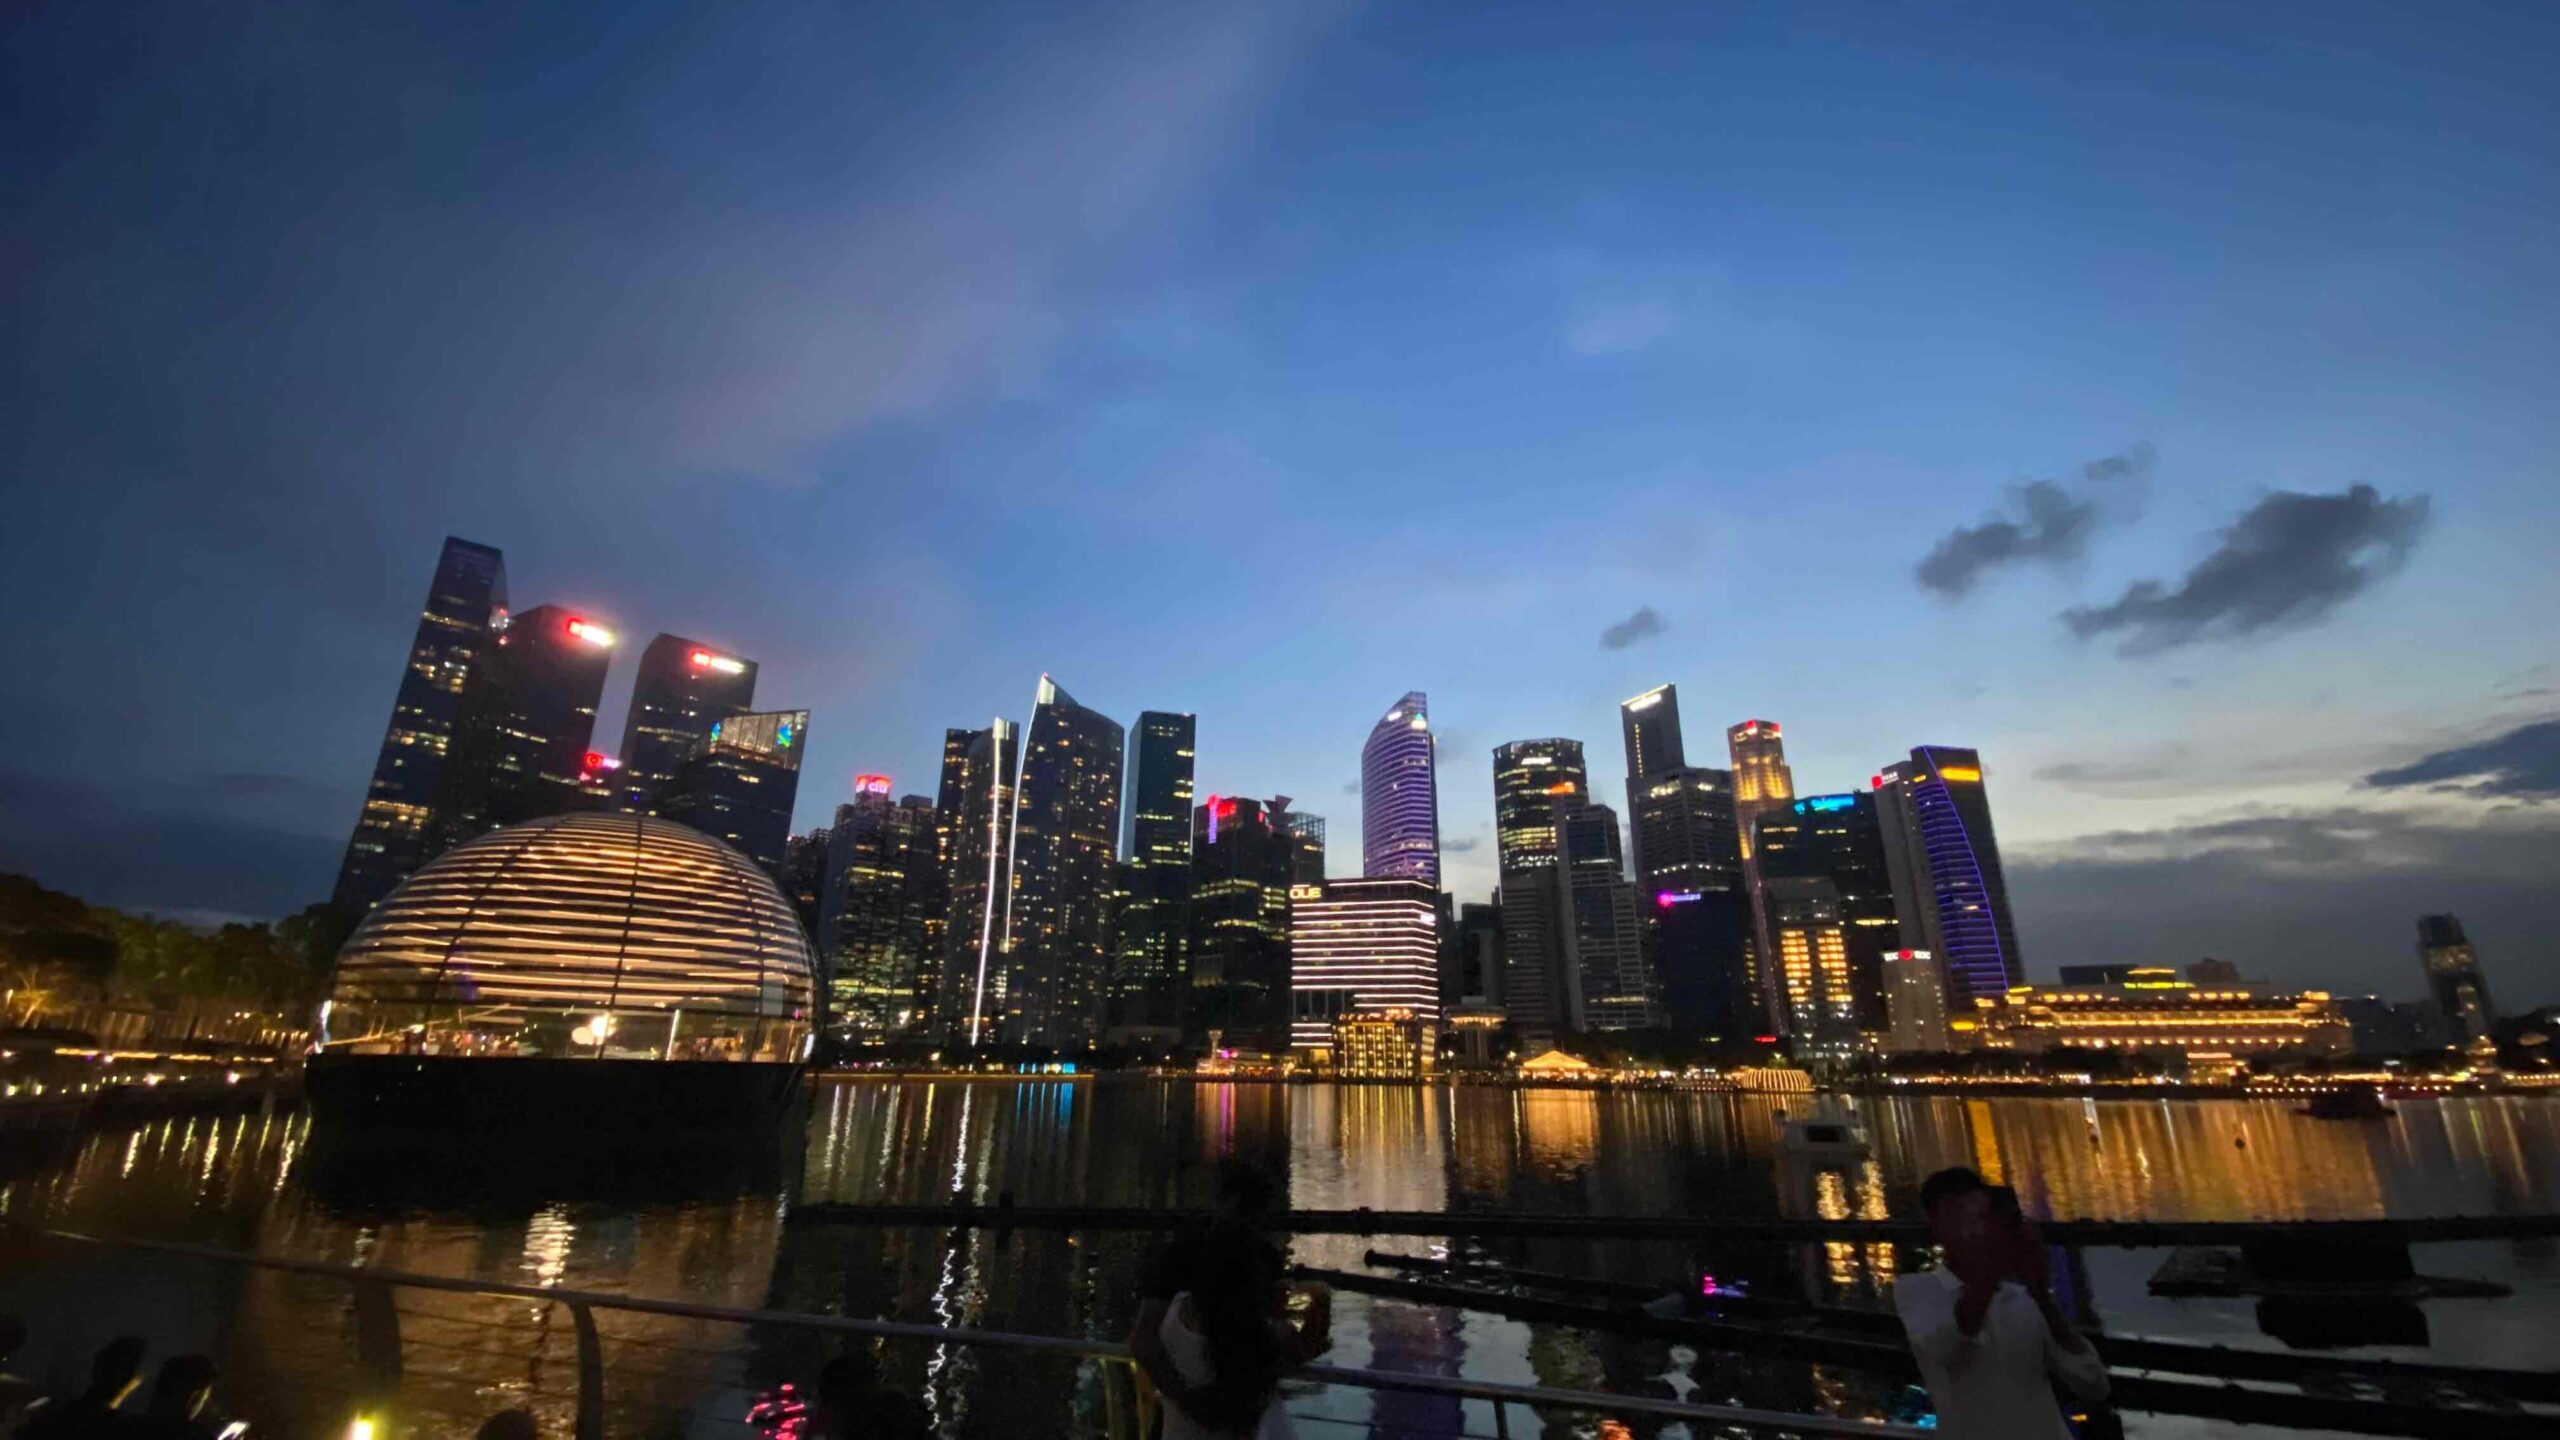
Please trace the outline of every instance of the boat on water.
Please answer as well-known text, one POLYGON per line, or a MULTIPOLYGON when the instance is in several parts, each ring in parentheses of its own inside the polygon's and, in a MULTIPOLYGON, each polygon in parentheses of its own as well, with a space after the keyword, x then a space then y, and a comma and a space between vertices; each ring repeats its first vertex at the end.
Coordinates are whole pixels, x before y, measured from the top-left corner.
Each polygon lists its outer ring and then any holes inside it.
POLYGON ((1871 1153, 1867 1137, 1854 1117, 1839 1115, 1790 1116, 1781 1111, 1779 1115, 1779 1148, 1785 1156, 1820 1162, 1848 1162, 1865 1159, 1871 1153))
POLYGON ((2332 1120, 2364 1120, 2385 1118, 2392 1114, 2392 1108, 2385 1103, 2378 1089, 2368 1086, 2318 1093, 2298 1113, 2312 1118, 2332 1120))

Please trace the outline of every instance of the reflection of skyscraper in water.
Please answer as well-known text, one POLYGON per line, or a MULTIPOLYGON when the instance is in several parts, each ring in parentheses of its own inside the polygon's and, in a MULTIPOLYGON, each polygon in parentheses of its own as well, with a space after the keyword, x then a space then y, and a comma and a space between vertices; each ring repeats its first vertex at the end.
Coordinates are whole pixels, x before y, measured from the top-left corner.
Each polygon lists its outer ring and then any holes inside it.
MULTIPOLYGON (((1436 1211, 1448 1209, 1450 1092, 1435 1087, 1331 1086, 1292 1090, 1289 1111, 1291 1150, 1287 1192, 1292 1209, 1322 1208, 1436 1211)), ((1335 1342, 1328 1364, 1455 1376, 1463 1353, 1456 1312, 1347 1294, 1336 1295, 1335 1342)), ((1457 1434, 1459 1406, 1437 1397, 1378 1391, 1330 1395, 1321 1403, 1328 1419, 1371 1424, 1376 1435, 1457 1434)), ((1329 1268, 1357 1268, 1369 1248, 1427 1255, 1431 1243, 1420 1237, 1297 1236, 1291 1256, 1300 1263, 1329 1268)))

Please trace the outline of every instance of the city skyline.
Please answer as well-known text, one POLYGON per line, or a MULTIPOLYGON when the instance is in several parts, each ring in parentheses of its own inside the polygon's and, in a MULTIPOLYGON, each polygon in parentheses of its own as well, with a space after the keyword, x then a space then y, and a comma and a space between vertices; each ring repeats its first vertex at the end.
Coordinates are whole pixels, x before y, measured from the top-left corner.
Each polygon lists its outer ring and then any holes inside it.
POLYGON ((1446 888, 1479 902, 1494 885, 1486 756, 1517 736, 1579 737, 1603 770, 1620 699, 1677 682, 1700 761, 1715 730, 1754 716, 1784 724, 1799 794, 1847 792, 1914 745, 1974 748, 1993 777, 2019 941, 2029 967, 2231 955, 2272 977, 2407 995, 2407 917, 2459 912, 2511 995, 2552 989, 2560 815, 2560 677, 2543 632, 2560 590, 2533 537, 2560 527, 2548 334, 2559 311, 2550 13, 2437 17, 2282 5, 2239 15, 2099 13, 1957 37, 1906 17, 1861 15, 1858 46, 1813 14, 1465 15, 1423 7, 1185 12, 1112 4, 1067 18, 942 12, 906 31, 863 16, 637 33, 631 66, 574 95, 542 83, 570 38, 545 23, 418 46, 352 16, 213 15, 193 44, 143 43, 77 6, 33 17, 13 54, 17 212, 2 604, 27 620, 0 709, 0 865, 108 903, 193 918, 272 917, 326 894, 380 747, 390 679, 439 535, 502 546, 523 592, 620 633, 594 733, 621 735, 637 652, 661 628, 760 664, 759 700, 813 713, 795 829, 820 824, 863 772, 927 792, 942 729, 1007 715, 1044 670, 1123 724, 1147 708, 1199 713, 1200 793, 1297 796, 1328 819, 1336 871, 1361 847, 1355 754, 1382 701, 1426 691, 1440 734, 1446 888), (1206 575, 1243 542, 1254 583, 1206 575), (170 215, 216 172, 227 202, 170 215), (172 142, 171 105, 222 161, 172 142), (384 96, 448 96, 425 123, 384 96))

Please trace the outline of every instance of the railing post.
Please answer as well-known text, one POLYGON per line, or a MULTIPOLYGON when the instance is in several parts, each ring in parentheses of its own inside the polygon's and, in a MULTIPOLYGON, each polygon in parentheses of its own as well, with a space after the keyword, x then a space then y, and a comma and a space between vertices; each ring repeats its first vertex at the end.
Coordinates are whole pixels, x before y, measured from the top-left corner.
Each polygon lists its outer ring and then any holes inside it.
POLYGON ((602 1360, 599 1337, 589 1305, 581 1301, 568 1302, 577 1341, 577 1407, 573 1432, 574 1440, 604 1440, 604 1406, 602 1360))
POLYGON ((402 1348, 397 1310, 390 1285, 372 1277, 356 1277, 352 1282, 353 1315, 356 1354, 354 1391, 360 1420, 369 1421, 370 1429, 357 1428, 373 1440, 388 1440, 394 1431, 390 1412, 399 1392, 402 1374, 402 1348))
POLYGON ((1116 1373, 1119 1368, 1115 1362, 1107 1358, 1099 1362, 1099 1374, 1105 1402, 1106 1440, 1133 1440, 1128 1427, 1128 1414, 1123 1405, 1116 1373))
POLYGON ((1496 1436, 1498 1440, 1509 1440, 1510 1434, 1507 1421, 1507 1400, 1497 1398, 1492 1401, 1496 1436))

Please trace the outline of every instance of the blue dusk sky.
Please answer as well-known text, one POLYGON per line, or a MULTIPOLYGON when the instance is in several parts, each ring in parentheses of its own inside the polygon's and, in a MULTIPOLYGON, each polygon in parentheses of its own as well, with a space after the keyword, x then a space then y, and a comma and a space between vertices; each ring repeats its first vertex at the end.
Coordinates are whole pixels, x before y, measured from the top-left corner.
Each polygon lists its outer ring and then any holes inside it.
POLYGON ((1603 799, 1618 794, 1617 701, 1676 681, 1693 758, 1718 763, 1726 723, 1778 719, 1802 790, 1848 789, 1918 742, 1982 750, 2029 966, 2222 955, 2271 978, 2414 995, 2414 916, 2460 911, 2507 1006, 2560 999, 2560 566, 2559 7, 2318 3, 2238 6, 890 6, 354 7, 14 6, 0 63, 1 579, 13 658, 0 685, 0 864, 103 902, 191 917, 273 916, 325 895, 359 802, 438 542, 449 532, 503 548, 516 606, 563 602, 625 631, 598 734, 617 742, 637 642, 663 628, 759 658, 761 702, 815 711, 798 822, 816 826, 870 769, 927 792, 944 727, 1026 716, 1041 672, 1125 723, 1144 707, 1198 712, 1201 791, 1292 797, 1330 819, 1335 873, 1357 868, 1357 752, 1374 718, 1408 688, 1432 696, 1451 888, 1473 901, 1493 888, 1489 750, 1534 735, 1585 739, 1603 799))

